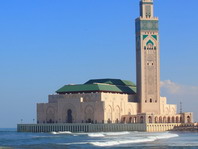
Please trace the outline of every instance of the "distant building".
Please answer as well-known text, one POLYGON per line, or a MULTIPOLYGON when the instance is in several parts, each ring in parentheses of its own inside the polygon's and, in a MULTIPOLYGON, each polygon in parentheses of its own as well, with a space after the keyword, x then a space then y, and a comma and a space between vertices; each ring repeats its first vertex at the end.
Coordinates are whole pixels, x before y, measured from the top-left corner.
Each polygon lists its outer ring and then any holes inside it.
POLYGON ((153 10, 153 0, 141 0, 140 5, 140 17, 136 19, 136 62, 137 84, 137 88, 132 82, 118 79, 98 79, 89 81, 84 84, 76 85, 66 85, 57 91, 56 90, 57 95, 49 95, 49 99, 48 103, 41 103, 37 105, 37 123, 41 124, 44 123, 191 123, 193 120, 193 113, 177 113, 177 109, 176 105, 167 104, 167 100, 166 97, 160 97, 160 70, 159 41, 158 18, 154 17, 153 10))

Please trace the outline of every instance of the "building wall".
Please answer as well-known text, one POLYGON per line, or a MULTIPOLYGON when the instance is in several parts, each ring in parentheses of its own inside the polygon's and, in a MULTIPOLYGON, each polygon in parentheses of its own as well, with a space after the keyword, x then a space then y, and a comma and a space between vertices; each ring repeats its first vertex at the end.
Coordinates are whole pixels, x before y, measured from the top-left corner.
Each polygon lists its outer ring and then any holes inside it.
POLYGON ((129 114, 129 115, 133 114, 137 114, 138 107, 138 103, 134 102, 129 102, 133 96, 125 94, 120 94, 106 93, 102 93, 102 95, 101 100, 104 101, 105 105, 105 109, 104 122, 107 123, 120 123, 121 121, 121 116, 124 115, 129 114))
POLYGON ((192 113, 176 114, 176 105, 171 105, 166 103, 166 97, 161 97, 160 102, 160 114, 155 114, 157 113, 151 112, 139 113, 140 104, 136 102, 128 102, 134 100, 135 95, 120 94, 114 93, 87 93, 85 94, 77 94, 55 95, 49 95, 49 103, 43 103, 37 104, 37 119, 38 123, 171 123, 181 123, 179 122, 186 123, 193 122, 193 117, 192 113), (72 119, 69 115, 69 109, 71 113, 72 119))
POLYGON ((160 114, 162 115, 166 115, 164 114, 169 115, 175 115, 177 112, 177 106, 172 104, 167 104, 167 98, 165 97, 160 97, 160 114))
POLYGON ((87 93, 83 94, 76 94, 54 95, 49 95, 48 103, 45 103, 37 104, 37 115, 38 123, 120 123, 121 121, 121 116, 127 114, 131 115, 133 114, 137 114, 138 106, 138 104, 134 102, 128 102, 134 100, 134 96, 125 94, 109 93, 87 93), (70 113, 72 116, 72 121, 69 117, 70 113))
POLYGON ((87 120, 91 123, 102 122, 104 119, 104 109, 103 111, 104 103, 100 100, 99 100, 101 95, 98 93, 94 93, 96 94, 78 94, 58 95, 49 95, 49 103, 43 104, 37 104, 37 113, 38 123, 85 123, 87 120), (72 119, 68 119, 69 115, 72 115, 72 119), (52 115, 49 118, 48 115, 52 115), (69 111, 70 109, 70 114, 68 113, 69 111))

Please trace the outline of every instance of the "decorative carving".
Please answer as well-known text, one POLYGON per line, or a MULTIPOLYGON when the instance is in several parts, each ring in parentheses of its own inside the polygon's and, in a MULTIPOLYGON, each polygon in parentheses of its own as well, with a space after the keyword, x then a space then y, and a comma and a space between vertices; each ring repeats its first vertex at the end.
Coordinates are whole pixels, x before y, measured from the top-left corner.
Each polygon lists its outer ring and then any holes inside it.
POLYGON ((47 108, 46 113, 46 122, 49 123, 54 123, 55 121, 55 109, 54 108, 50 106, 50 107, 47 108))
POLYGON ((141 20, 140 23, 140 30, 145 30, 146 31, 147 30, 158 31, 158 20, 141 20))
POLYGON ((88 123, 93 123, 94 121, 94 110, 93 106, 89 105, 88 104, 85 108, 85 121, 88 123))

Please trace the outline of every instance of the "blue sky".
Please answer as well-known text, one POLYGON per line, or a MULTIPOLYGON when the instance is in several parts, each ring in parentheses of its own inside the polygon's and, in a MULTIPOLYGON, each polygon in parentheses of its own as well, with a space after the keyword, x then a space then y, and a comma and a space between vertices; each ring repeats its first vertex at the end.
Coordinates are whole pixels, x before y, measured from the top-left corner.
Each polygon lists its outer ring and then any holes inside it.
MULTIPOLYGON (((22 118, 24 123, 31 123, 36 117, 36 103, 40 103, 47 102, 47 96, 66 84, 78 84, 83 83, 90 79, 97 78, 119 78, 129 80, 135 82, 136 78, 135 63, 135 26, 134 22, 135 18, 139 16, 139 0, 57 0, 1 0, 0 3, 0 85, 0 127, 16 127, 22 118)), ((177 104, 182 101, 184 110, 196 112, 198 103, 198 67, 197 69, 198 61, 198 17, 197 0, 183 0, 177 1, 171 0, 161 1, 155 0, 155 16, 159 16, 160 22, 161 67, 161 79, 163 83, 162 92, 162 96, 169 96, 169 103, 177 104), (171 89, 175 89, 175 85, 180 87, 178 91, 173 93, 171 89)), ((194 115, 198 120, 198 113, 194 115)))

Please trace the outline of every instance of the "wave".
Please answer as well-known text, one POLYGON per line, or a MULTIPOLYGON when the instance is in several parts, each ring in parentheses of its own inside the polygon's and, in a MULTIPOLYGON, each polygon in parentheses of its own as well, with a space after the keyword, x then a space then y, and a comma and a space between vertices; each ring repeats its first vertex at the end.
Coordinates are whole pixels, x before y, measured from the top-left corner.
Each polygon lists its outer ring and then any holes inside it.
POLYGON ((75 142, 71 143, 57 143, 57 145, 78 145, 89 144, 89 142, 75 142))
POLYGON ((152 136, 148 138, 153 138, 157 140, 158 139, 167 139, 177 137, 180 135, 176 134, 167 133, 165 134, 160 135, 156 136, 152 136))
POLYGON ((51 134, 56 134, 54 135, 61 134, 71 134, 73 132, 67 131, 60 131, 58 132, 51 132, 51 134))
POLYGON ((124 132, 103 132, 89 133, 73 133, 73 135, 77 136, 86 135, 90 137, 99 137, 112 136, 116 136, 127 135, 131 133, 126 131, 124 132))
POLYGON ((131 133, 126 131, 124 132, 108 132, 103 134, 110 136, 113 136, 126 135, 131 133))
POLYGON ((165 134, 159 134, 155 136, 147 136, 146 139, 144 135, 144 137, 132 138, 131 139, 127 138, 126 140, 120 140, 108 141, 94 142, 90 142, 91 145, 103 147, 106 146, 113 146, 127 144, 131 144, 140 143, 151 142, 161 139, 166 139, 180 136, 176 134, 171 134, 167 133, 165 134))
POLYGON ((130 140, 124 140, 116 141, 112 141, 98 142, 91 142, 89 143, 95 146, 99 146, 101 147, 108 146, 113 146, 125 144, 131 144, 138 143, 151 142, 156 140, 153 138, 146 138, 144 139, 130 140))
POLYGON ((88 133, 87 135, 90 137, 99 137, 112 136, 117 136, 130 134, 130 132, 103 132, 101 133, 88 133))
MULTIPOLYGON (((61 136, 33 136, 32 138, 38 139, 41 138, 59 138, 61 136)), ((1 148, 0 147, 0 149, 1 149, 1 148)))
POLYGON ((104 137, 106 136, 102 133, 92 133, 87 135, 90 137, 104 137))

